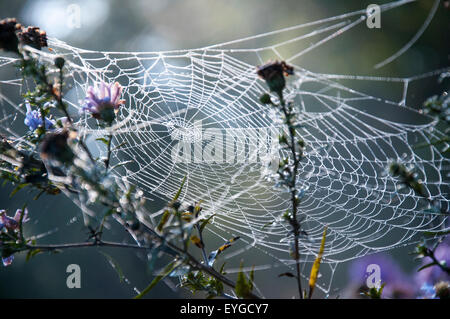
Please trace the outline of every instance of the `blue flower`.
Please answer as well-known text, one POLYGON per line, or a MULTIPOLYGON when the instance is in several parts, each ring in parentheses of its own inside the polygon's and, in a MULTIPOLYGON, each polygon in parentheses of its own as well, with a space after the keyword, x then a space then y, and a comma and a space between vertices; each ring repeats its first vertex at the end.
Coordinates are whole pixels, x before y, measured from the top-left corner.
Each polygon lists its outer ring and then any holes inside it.
POLYGON ((11 263, 12 263, 14 259, 14 255, 11 255, 7 257, 2 257, 2 260, 3 264, 5 267, 11 265, 11 263))
MULTIPOLYGON (((30 130, 31 131, 35 131, 40 125, 41 127, 43 122, 41 116, 40 111, 34 110, 31 109, 31 105, 28 103, 26 103, 27 112, 25 117, 24 124, 28 126, 30 130)), ((48 129, 53 129, 55 124, 51 119, 45 118, 45 128, 48 129)))
POLYGON ((1 231, 4 227, 5 228, 9 230, 17 230, 19 227, 20 220, 22 217, 22 223, 29 221, 28 216, 28 211, 26 208, 24 211, 21 209, 17 209, 14 217, 10 217, 7 215, 5 210, 0 210, 0 229, 1 231))
POLYGON ((422 294, 421 298, 430 299, 435 299, 436 297, 436 292, 435 288, 432 284, 426 283, 424 283, 421 288, 422 294))

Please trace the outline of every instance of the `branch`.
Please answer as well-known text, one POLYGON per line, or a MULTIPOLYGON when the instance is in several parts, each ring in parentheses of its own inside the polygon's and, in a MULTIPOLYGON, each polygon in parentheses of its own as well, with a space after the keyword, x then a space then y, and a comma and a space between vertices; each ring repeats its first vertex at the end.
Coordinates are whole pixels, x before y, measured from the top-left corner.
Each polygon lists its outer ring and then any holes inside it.
MULTIPOLYGON (((44 245, 31 245, 27 244, 17 250, 20 251, 35 250, 39 249, 43 251, 52 251, 57 250, 78 248, 97 247, 110 247, 145 250, 151 250, 152 247, 129 244, 97 240, 90 242, 83 242, 62 244, 44 245)), ((194 268, 202 271, 219 280, 231 288, 235 289, 236 285, 235 283, 212 268, 200 262, 190 254, 177 246, 167 242, 163 242, 166 246, 179 253, 186 256, 188 264, 189 264, 194 268)), ((260 299, 257 295, 250 293, 249 297, 256 299, 260 299)), ((161 242, 161 237, 159 236, 157 238, 161 242)))
POLYGON ((150 247, 142 246, 131 244, 112 242, 106 241, 102 241, 96 240, 98 241, 86 242, 71 243, 63 244, 39 245, 31 245, 27 244, 21 249, 18 251, 34 250, 39 249, 43 251, 51 251, 58 250, 75 248, 96 247, 102 246, 105 247, 117 247, 121 248, 140 249, 147 250, 151 249, 150 247))
POLYGON ((292 218, 292 222, 294 237, 295 252, 296 268, 296 276, 297 284, 299 292, 300 299, 303 299, 303 291, 301 283, 300 257, 299 248, 299 242, 300 226, 297 219, 297 215, 298 205, 297 198, 296 181, 298 169, 299 161, 296 154, 295 147, 295 130, 292 126, 290 119, 291 115, 290 110, 288 110, 282 94, 280 94, 280 104, 282 108, 283 113, 285 117, 290 137, 290 144, 289 146, 294 163, 292 175, 291 185, 291 193, 292 211, 293 213, 292 218))

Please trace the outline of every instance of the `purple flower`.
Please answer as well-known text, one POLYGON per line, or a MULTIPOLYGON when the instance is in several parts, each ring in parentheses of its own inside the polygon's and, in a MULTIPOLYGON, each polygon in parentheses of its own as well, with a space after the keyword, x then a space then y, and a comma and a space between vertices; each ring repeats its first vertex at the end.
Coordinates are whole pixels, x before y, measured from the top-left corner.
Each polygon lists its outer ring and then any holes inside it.
POLYGON ((26 208, 24 211, 21 209, 17 209, 15 214, 14 217, 10 217, 7 215, 5 210, 1 210, 0 213, 0 229, 1 231, 4 227, 5 228, 9 230, 18 230, 20 221, 21 217, 22 219, 22 223, 29 221, 28 216, 28 211, 26 208), (23 214, 23 218, 22 218, 22 214, 23 214))
POLYGON ((124 104, 124 100, 121 100, 122 89, 121 85, 117 82, 109 84, 102 81, 99 86, 96 83, 95 86, 89 86, 87 93, 84 104, 81 111, 84 112, 90 113, 94 118, 103 120, 108 123, 112 123, 115 117, 115 114, 118 110, 120 105, 124 104))
MULTIPOLYGON (((42 120, 40 111, 34 110, 31 109, 31 105, 27 102, 26 105, 27 111, 24 123, 26 125, 29 127, 30 131, 35 131, 40 125, 41 127, 43 122, 42 120)), ((55 124, 54 121, 51 120, 45 117, 45 128, 48 129, 53 129, 55 124)))
MULTIPOLYGON (((429 284, 433 285, 440 281, 450 281, 450 275, 444 271, 439 267, 440 266, 435 265, 430 267, 423 269, 416 274, 415 279, 419 287, 421 287, 425 284, 429 284)), ((450 239, 448 238, 437 246, 434 252, 435 257, 438 261, 443 262, 448 266, 450 266, 450 239)), ((422 266, 429 264, 432 260, 426 256, 423 260, 422 266)))
POLYGON ((3 264, 5 267, 11 265, 11 263, 12 263, 14 259, 14 255, 11 255, 7 257, 2 257, 2 260, 3 264))
MULTIPOLYGON (((21 218, 23 223, 28 222, 28 210, 17 209, 14 217, 10 217, 7 215, 5 210, 0 210, 0 231, 4 230, 16 232, 19 230, 20 222, 21 218)), ((14 259, 14 254, 5 250, 1 250, 2 257, 2 261, 4 266, 8 266, 12 263, 14 259)))
POLYGON ((411 280, 393 260, 392 258, 385 254, 374 254, 356 260, 350 265, 349 269, 350 289, 347 289, 347 297, 360 297, 360 292, 369 290, 368 289, 366 281, 372 273, 368 272, 368 265, 378 265, 380 272, 380 282, 385 284, 382 295, 382 298, 414 298, 415 296, 416 288, 411 284, 411 280))

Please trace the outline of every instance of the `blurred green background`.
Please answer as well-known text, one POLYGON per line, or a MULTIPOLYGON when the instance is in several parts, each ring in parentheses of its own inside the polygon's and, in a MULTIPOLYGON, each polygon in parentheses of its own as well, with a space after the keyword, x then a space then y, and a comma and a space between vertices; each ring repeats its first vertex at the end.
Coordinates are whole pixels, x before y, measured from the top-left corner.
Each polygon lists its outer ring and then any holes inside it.
MULTIPOLYGON (((23 25, 36 25, 47 31, 49 37, 55 37, 77 47, 105 51, 155 51, 201 47, 304 23, 364 8, 371 3, 383 4, 390 1, 330 0, 155 0, 148 1, 90 0, 75 1, 54 0, 0 0, 0 17, 16 17, 23 25), (67 25, 68 9, 71 4, 79 5, 81 21, 80 28, 71 28, 67 25)), ((414 46, 398 59, 377 71, 373 66, 393 54, 412 38, 426 18, 434 1, 424 0, 401 7, 382 15, 382 28, 369 30, 362 26, 331 41, 294 62, 313 72, 337 74, 372 75, 405 77, 449 66, 450 22, 450 10, 441 4, 430 26, 414 46)), ((26 263, 23 256, 18 256, 11 267, 0 269, 0 298, 128 298, 134 295, 134 286, 142 289, 154 276, 147 271, 145 257, 130 251, 104 250, 118 260, 129 282, 120 283, 116 273, 105 258, 94 249, 77 249, 50 256, 42 254, 26 263), (82 289, 68 289, 66 285, 66 266, 73 263, 80 264, 82 271, 82 289)), ((13 212, 26 201, 34 219, 27 229, 31 234, 53 232, 42 238, 41 243, 82 241, 87 237, 81 222, 71 222, 70 217, 76 215, 77 207, 64 197, 51 197, 44 195, 36 202, 25 189, 10 200, 9 195, 13 188, 8 184, 0 189, 0 207, 13 212)), ((295 293, 295 288, 287 278, 277 279, 278 269, 258 273, 256 279, 260 289, 270 297, 290 298, 295 293)), ((429 96, 441 92, 443 87, 434 77, 411 87, 408 96, 408 105, 417 108, 429 96)), ((355 84, 359 90, 369 90, 371 94, 399 100, 401 92, 395 85, 364 83, 355 84)), ((147 295, 151 298, 172 298, 189 296, 165 284, 161 284, 147 295)), ((414 267, 407 249, 391 251, 405 269, 410 270, 414 267)), ((335 274, 335 286, 344 286, 347 279, 344 267, 340 267, 335 274)), ((123 230, 113 225, 108 239, 122 240, 123 230)))

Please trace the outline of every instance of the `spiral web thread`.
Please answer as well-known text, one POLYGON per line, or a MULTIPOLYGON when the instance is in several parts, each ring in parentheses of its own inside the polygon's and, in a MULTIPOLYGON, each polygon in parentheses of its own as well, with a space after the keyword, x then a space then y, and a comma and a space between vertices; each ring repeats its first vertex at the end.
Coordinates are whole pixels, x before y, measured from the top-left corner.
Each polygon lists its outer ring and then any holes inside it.
MULTIPOLYGON (((205 236, 219 244, 234 236, 241 236, 240 241, 224 253, 224 258, 245 258, 245 253, 251 251, 262 254, 255 266, 256 270, 295 266, 289 254, 291 239, 288 225, 277 222, 289 206, 289 194, 273 187, 274 183, 256 161, 215 163, 211 161, 175 163, 171 152, 178 141, 198 142, 203 130, 214 128, 227 132, 247 132, 245 136, 237 133, 235 138, 250 141, 265 132, 273 137, 283 129, 275 111, 260 104, 257 99, 268 89, 255 73, 255 65, 264 63, 269 56, 295 65, 296 75, 289 80, 287 98, 293 100, 299 108, 300 134, 307 145, 305 160, 301 162, 298 187, 305 192, 299 210, 304 238, 299 242, 304 275, 317 255, 324 226, 328 224, 328 230, 319 288, 329 293, 335 268, 343 262, 369 254, 415 243, 423 232, 445 231, 446 216, 424 210, 428 203, 410 189, 398 190, 396 181, 385 171, 391 160, 397 160, 416 168, 430 198, 448 210, 448 159, 441 154, 442 144, 415 149, 415 145, 432 142, 445 136, 434 120, 407 108, 408 87, 411 83, 439 75, 443 69, 408 78, 358 76, 314 73, 294 64, 299 58, 355 27, 365 27, 364 10, 338 16, 222 44, 197 49, 162 52, 103 52, 83 50, 53 39, 50 45, 55 52, 66 57, 71 90, 66 94, 66 101, 75 109, 79 109, 88 86, 101 80, 108 82, 118 81, 124 88, 126 104, 119 112, 114 135, 114 146, 123 145, 113 152, 113 164, 123 163, 112 170, 116 176, 142 189, 150 200, 172 198, 185 174, 188 178, 181 197, 183 204, 191 204, 202 199, 205 214, 215 214, 205 236), (387 85, 398 85, 402 98, 396 101, 353 90, 342 82, 353 83, 367 81, 387 85), (302 50, 281 54, 284 48, 311 41, 315 43, 302 50), (263 39, 275 43, 261 48, 250 48, 252 41, 263 39), (414 123, 404 122, 404 114, 419 119, 414 123), (203 127, 199 130, 194 126, 200 119, 203 127)), ((88 145, 101 155, 106 152, 93 140, 105 134, 91 119, 83 117, 77 124, 81 132, 89 136, 88 145)), ((14 112, 2 110, 1 129, 20 139, 21 134, 12 130, 9 124, 23 119, 23 108, 13 104, 3 95, 3 104, 12 104, 14 112)), ((22 85, 20 79, 1 79, 0 85, 5 88, 22 85)), ((397 1, 381 6, 383 11, 394 9, 412 1, 397 1)), ((10 66, 16 60, 0 57, 0 69, 10 66)), ((162 210, 147 216, 156 223, 162 210)), ((41 53, 43 58, 52 58, 55 54, 41 53)), ((204 148, 209 142, 204 138, 199 142, 204 148)), ((248 156, 258 148, 248 147, 248 156)))

